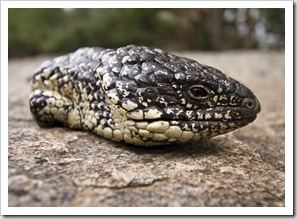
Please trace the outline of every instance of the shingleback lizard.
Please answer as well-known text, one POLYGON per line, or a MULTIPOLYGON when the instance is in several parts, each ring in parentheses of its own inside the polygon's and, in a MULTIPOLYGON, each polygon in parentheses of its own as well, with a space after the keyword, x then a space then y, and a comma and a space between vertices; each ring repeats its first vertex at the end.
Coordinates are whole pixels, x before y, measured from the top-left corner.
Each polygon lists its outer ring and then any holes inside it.
POLYGON ((159 49, 152 49, 140 46, 131 45, 117 49, 81 48, 74 52, 45 62, 36 70, 32 80, 32 92, 30 96, 30 107, 33 118, 41 127, 49 127, 62 125, 77 129, 90 130, 101 136, 114 141, 137 145, 147 146, 182 143, 208 138, 232 131, 254 121, 260 110, 260 103, 253 93, 245 86, 212 67, 201 64, 193 60, 167 53, 159 49))

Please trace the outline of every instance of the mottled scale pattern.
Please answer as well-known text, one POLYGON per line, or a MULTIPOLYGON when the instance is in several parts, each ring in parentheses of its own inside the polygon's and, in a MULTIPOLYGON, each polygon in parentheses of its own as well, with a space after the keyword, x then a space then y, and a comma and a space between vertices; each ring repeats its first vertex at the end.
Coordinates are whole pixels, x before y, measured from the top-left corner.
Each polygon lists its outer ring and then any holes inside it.
POLYGON ((237 81, 227 76, 217 69, 187 58, 177 56, 158 49, 152 49, 141 46, 129 45, 118 49, 88 48, 81 48, 74 52, 44 62, 35 72, 31 82, 32 92, 30 96, 30 107, 33 118, 41 127, 65 126, 77 129, 90 130, 101 136, 114 141, 137 145, 148 146, 183 143, 194 141, 204 138, 208 138, 232 131, 254 121, 260 110, 260 103, 253 93, 246 87, 237 81))

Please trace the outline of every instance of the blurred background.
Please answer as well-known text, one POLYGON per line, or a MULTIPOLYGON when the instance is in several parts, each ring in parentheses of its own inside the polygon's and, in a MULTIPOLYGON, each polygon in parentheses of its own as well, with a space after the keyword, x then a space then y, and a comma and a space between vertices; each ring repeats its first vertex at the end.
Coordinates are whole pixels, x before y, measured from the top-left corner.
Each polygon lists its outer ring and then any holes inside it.
POLYGON ((283 50, 285 42, 285 9, 216 9, 199 8, 181 9, 69 9, 24 9, 10 8, 8 32, 9 42, 9 57, 31 56, 45 53, 54 54, 70 52, 84 46, 96 46, 114 48, 130 44, 143 45, 151 47, 156 47, 171 51, 186 50, 227 50, 242 49, 283 50))

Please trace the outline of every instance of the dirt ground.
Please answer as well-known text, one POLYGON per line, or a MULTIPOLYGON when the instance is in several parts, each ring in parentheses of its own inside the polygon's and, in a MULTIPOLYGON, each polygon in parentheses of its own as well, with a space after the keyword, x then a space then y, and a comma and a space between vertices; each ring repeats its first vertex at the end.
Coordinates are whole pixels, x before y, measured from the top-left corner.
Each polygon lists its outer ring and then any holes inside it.
POLYGON ((252 90, 259 99, 262 109, 256 121, 249 125, 228 134, 190 144, 145 148, 115 143, 88 132, 59 128, 44 129, 37 126, 31 118, 28 102, 30 91, 29 81, 34 71, 48 56, 9 60, 9 136, 8 149, 9 155, 8 172, 9 206, 147 206, 285 206, 285 66, 284 52, 254 51, 232 51, 217 53, 187 52, 179 54, 220 69, 228 75, 240 81, 252 90))

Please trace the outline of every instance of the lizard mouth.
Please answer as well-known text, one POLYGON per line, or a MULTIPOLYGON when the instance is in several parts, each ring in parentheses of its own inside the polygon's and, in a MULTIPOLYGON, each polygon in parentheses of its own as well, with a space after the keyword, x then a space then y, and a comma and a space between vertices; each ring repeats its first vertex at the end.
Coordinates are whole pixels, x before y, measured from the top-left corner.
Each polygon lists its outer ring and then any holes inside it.
POLYGON ((204 122, 217 123, 228 123, 232 122, 243 123, 248 123, 246 124, 253 122, 257 117, 257 115, 251 115, 251 116, 243 118, 227 119, 224 118, 220 119, 213 118, 213 119, 173 119, 166 118, 154 119, 137 120, 131 120, 134 121, 136 123, 148 123, 148 124, 161 121, 168 122, 171 124, 190 123, 196 123, 194 122, 200 123, 204 122))
POLYGON ((151 132, 162 133, 166 132, 166 130, 173 126, 179 127, 182 130, 187 131, 198 132, 202 131, 206 129, 219 131, 221 130, 236 129, 244 126, 254 121, 257 117, 256 115, 249 117, 245 118, 229 119, 218 119, 196 120, 183 120, 161 119, 156 119, 137 121, 134 120, 133 123, 136 127, 141 129, 145 129, 151 132))
MULTIPOLYGON (((254 121, 257 117, 257 111, 249 109, 250 108, 234 107, 213 107, 213 108, 194 110, 192 110, 180 111, 174 114, 172 113, 168 113, 164 112, 160 117, 161 118, 156 118, 155 120, 178 121, 194 121, 201 122, 205 121, 212 122, 221 122, 244 121, 254 121)), ((149 122, 154 120, 147 120, 149 122)))
POLYGON ((236 107, 216 107, 208 109, 202 109, 194 111, 190 110, 173 115, 166 114, 164 113, 160 118, 137 120, 129 120, 133 123, 130 123, 128 129, 132 131, 132 135, 134 140, 134 144, 147 146, 160 145, 179 143, 185 143, 205 138, 210 138, 219 135, 227 133, 247 125, 252 122, 257 118, 257 114, 255 111, 248 108, 236 107))
POLYGON ((132 135, 137 139, 136 144, 141 145, 149 146, 170 144, 177 143, 185 143, 205 138, 210 138, 219 135, 227 133, 244 126, 250 123, 256 119, 256 115, 245 118, 238 118, 232 120, 228 119, 188 120, 182 120, 156 119, 150 120, 134 121, 133 127, 131 127, 132 135))

